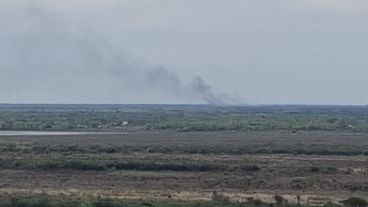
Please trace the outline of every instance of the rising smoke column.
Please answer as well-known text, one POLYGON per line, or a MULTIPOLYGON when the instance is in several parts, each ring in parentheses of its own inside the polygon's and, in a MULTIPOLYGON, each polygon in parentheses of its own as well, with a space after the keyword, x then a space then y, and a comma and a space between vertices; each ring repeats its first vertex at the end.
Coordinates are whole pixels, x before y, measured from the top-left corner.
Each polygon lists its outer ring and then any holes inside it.
POLYGON ((213 87, 200 76, 195 76, 191 81, 185 82, 175 73, 162 67, 152 67, 134 59, 125 51, 112 42, 104 39, 100 34, 86 30, 82 26, 69 23, 63 18, 64 14, 58 14, 32 1, 26 1, 29 2, 21 7, 17 6, 17 13, 6 12, 6 7, 1 8, 2 13, 0 17, 7 20, 4 33, 2 33, 2 38, 6 47, 0 48, 0 86, 2 90, 2 97, 12 97, 16 101, 21 95, 24 100, 29 100, 33 102, 48 102, 49 100, 82 103, 94 101, 112 103, 122 103, 126 94, 137 94, 141 96, 150 96, 154 98, 157 93, 164 98, 192 103, 223 104, 235 104, 234 100, 228 95, 214 92, 213 87), (24 24, 19 27, 12 26, 20 23, 24 24))

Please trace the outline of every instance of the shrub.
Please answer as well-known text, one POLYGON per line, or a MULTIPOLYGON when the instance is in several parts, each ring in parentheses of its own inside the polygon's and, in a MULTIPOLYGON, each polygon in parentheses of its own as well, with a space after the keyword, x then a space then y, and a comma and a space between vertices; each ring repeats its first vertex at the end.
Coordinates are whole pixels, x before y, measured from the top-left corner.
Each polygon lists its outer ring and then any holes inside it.
POLYGON ((346 200, 340 202, 342 203, 346 206, 357 207, 364 207, 368 206, 368 202, 362 198, 358 197, 351 197, 346 200))
POLYGON ((212 194, 211 201, 215 203, 222 204, 228 204, 230 203, 230 199, 229 197, 215 191, 212 194))
POLYGON ((325 207, 339 207, 341 206, 335 203, 329 202, 326 203, 322 206, 325 207))
POLYGON ((288 202, 286 199, 284 199, 281 195, 277 195, 277 193, 274 197, 274 199, 276 203, 277 206, 284 206, 289 203, 288 202))
POLYGON ((315 166, 313 166, 310 168, 310 172, 320 172, 320 168, 315 166))

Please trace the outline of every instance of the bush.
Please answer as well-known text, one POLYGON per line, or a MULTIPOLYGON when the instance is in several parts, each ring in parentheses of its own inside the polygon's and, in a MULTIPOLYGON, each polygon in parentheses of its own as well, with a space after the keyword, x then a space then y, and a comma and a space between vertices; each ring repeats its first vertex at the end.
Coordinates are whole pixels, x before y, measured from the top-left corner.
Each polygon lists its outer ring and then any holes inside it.
POLYGON ((335 203, 329 202, 326 203, 322 206, 325 207, 339 207, 341 206, 335 203))
POLYGON ((346 206, 357 207, 364 207, 368 206, 368 202, 362 198, 356 197, 351 197, 346 200, 340 202, 342 203, 346 206))
POLYGON ((274 197, 274 199, 276 203, 277 206, 282 206, 282 207, 287 205, 288 203, 289 202, 280 195, 277 195, 277 193, 274 197))
POLYGON ((229 197, 219 193, 215 191, 212 194, 211 201, 218 204, 228 204, 230 203, 230 199, 229 197))

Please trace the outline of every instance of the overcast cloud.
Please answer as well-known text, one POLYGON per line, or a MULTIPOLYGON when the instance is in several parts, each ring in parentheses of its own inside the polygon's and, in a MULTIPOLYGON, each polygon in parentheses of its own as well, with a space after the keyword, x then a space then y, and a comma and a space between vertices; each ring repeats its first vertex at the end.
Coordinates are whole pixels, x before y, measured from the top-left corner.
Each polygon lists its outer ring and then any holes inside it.
POLYGON ((226 0, 99 0, 0 0, 0 102, 5 103, 200 103, 223 104, 368 104, 368 80, 368 0, 276 0, 270 1, 226 0))

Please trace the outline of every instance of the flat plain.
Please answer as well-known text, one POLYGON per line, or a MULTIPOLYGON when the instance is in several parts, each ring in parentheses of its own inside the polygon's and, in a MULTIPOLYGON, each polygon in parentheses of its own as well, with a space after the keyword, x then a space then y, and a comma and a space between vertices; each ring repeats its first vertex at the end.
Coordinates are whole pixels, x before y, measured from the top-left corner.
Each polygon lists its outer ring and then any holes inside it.
POLYGON ((47 194, 55 195, 60 194, 80 195, 87 194, 106 197, 151 200, 158 199, 184 201, 197 200, 210 200, 214 191, 221 193, 236 201, 245 201, 251 197, 260 199, 266 202, 272 202, 276 193, 293 203, 315 204, 334 202, 354 196, 368 198, 368 157, 362 154, 354 155, 342 155, 339 150, 353 149, 368 145, 368 138, 366 134, 349 132, 304 131, 300 132, 282 131, 254 132, 182 132, 160 131, 136 131, 117 134, 55 135, 31 136, 0 136, 2 145, 0 163, 0 193, 5 194, 9 193, 22 195, 47 194), (318 151, 309 151, 318 145, 318 151), (331 149, 330 155, 325 153, 331 149))
POLYGON ((284 206, 284 202, 280 203, 280 196, 290 204, 322 206, 327 203, 336 205, 349 198, 368 198, 368 107, 334 106, 284 106, 234 107, 224 106, 120 105, 0 105, 0 127, 2 134, 0 138, 0 197, 30 197, 49 196, 86 197, 162 202, 187 202, 209 201, 230 199, 232 203, 258 201, 249 205, 262 206, 274 203, 284 206))

